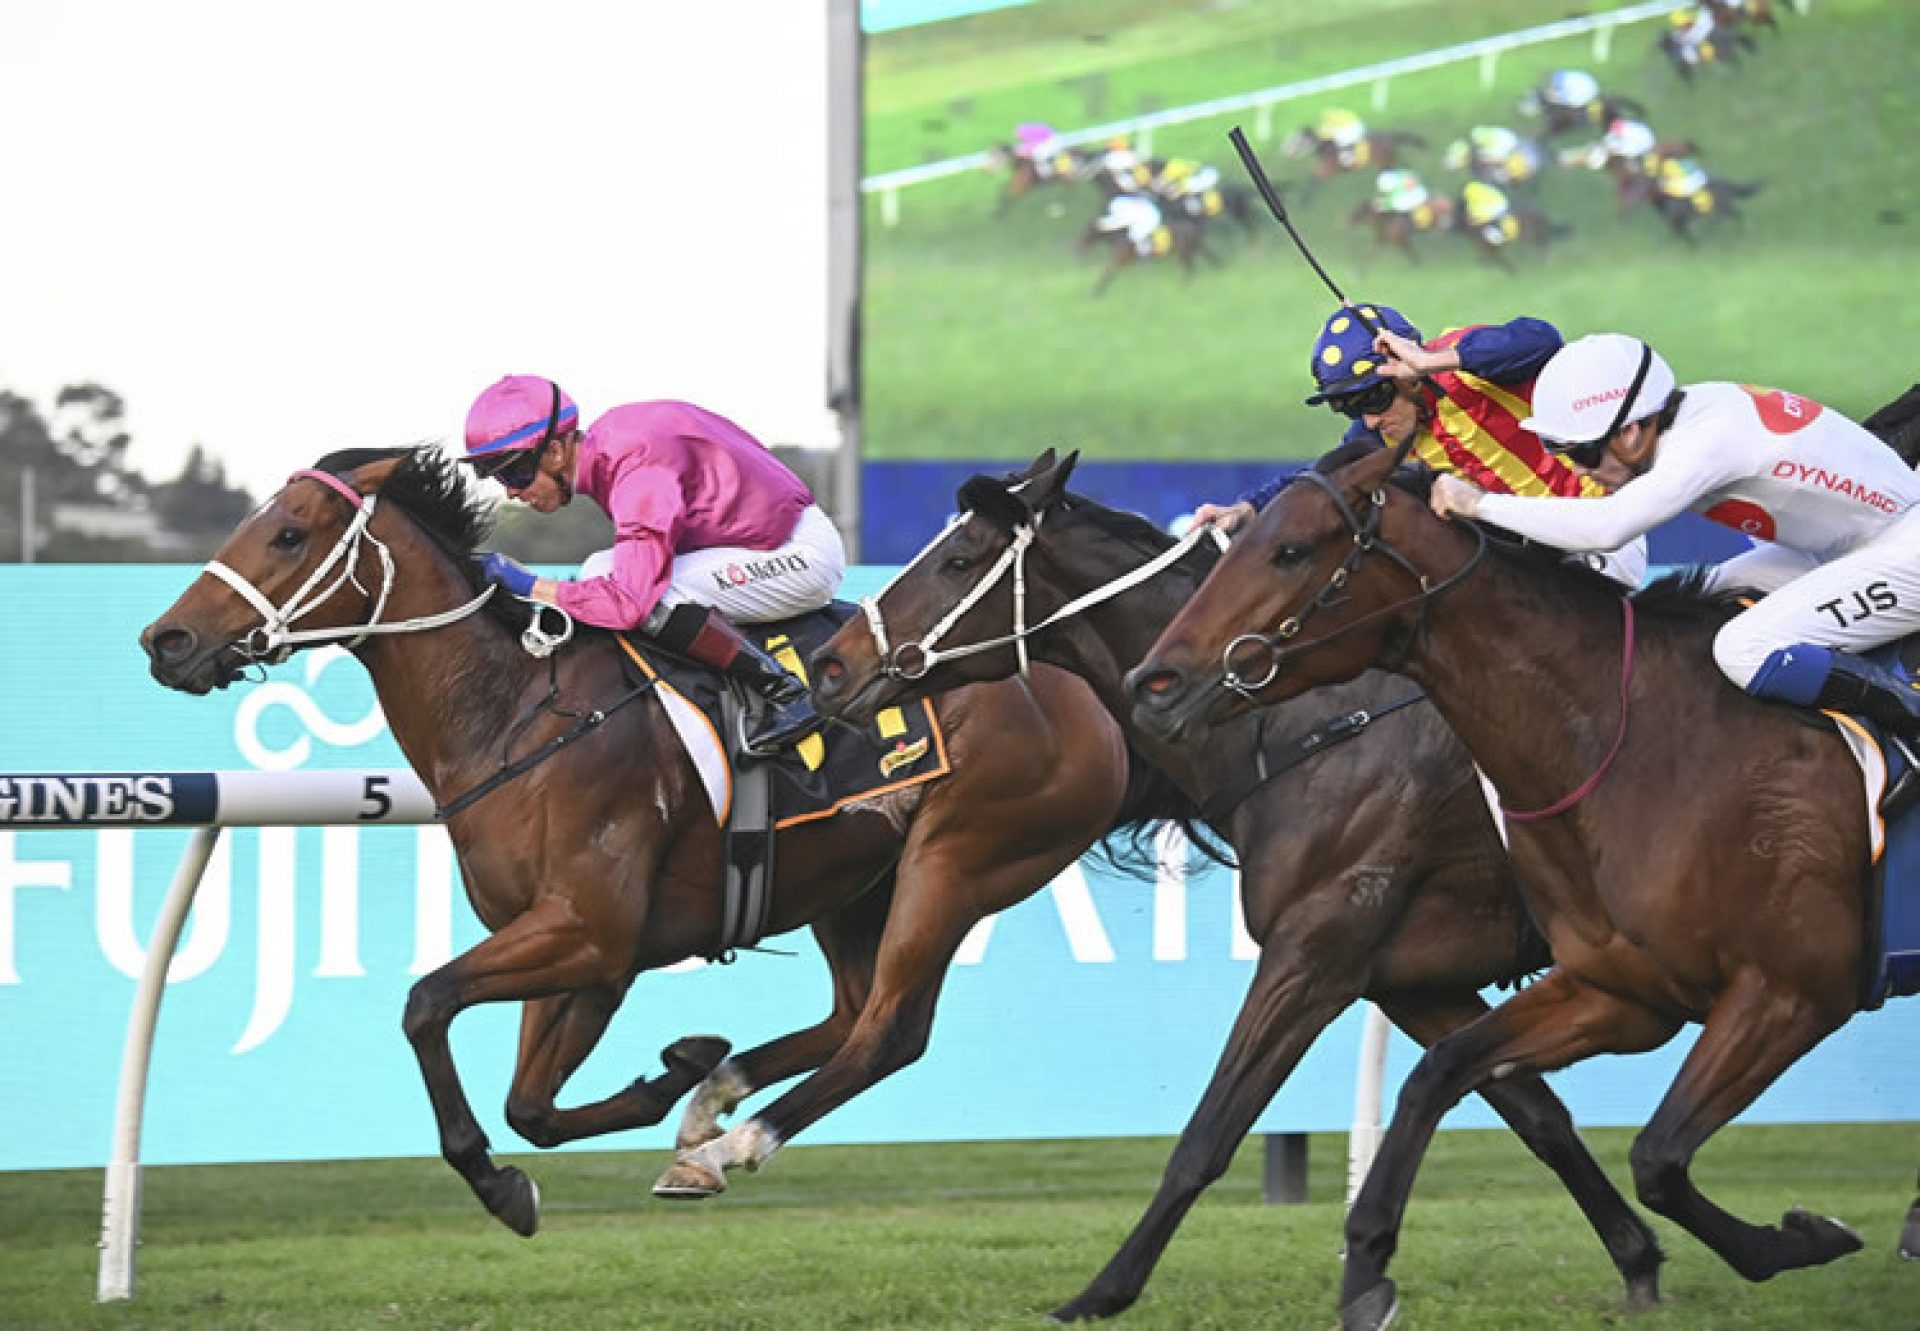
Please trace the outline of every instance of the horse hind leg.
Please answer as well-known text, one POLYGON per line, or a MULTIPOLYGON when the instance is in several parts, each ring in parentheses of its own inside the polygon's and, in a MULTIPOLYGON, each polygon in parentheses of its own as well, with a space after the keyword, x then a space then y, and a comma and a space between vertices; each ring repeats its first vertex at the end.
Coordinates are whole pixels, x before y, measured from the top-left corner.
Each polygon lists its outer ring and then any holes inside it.
POLYGON ((1788 1068, 1845 1018, 1829 1019, 1814 1002, 1781 987, 1773 977, 1745 976, 1721 995, 1654 1116, 1632 1145, 1629 1159, 1641 1202, 1693 1234, 1744 1278, 1759 1283, 1785 1270, 1824 1264, 1861 1248, 1860 1236, 1842 1222, 1795 1208, 1784 1214, 1778 1226, 1755 1226, 1720 1209, 1696 1189, 1688 1173, 1692 1158, 1713 1133, 1747 1107, 1788 1068))
MULTIPOLYGON (((834 1007, 828 1017, 815 1025, 780 1037, 725 1060, 697 1087, 682 1117, 676 1137, 676 1154, 683 1154, 723 1135, 720 1122, 756 1091, 819 1068, 845 1042, 871 992, 875 959, 892 897, 891 881, 863 894, 837 912, 814 923, 813 930, 833 977, 834 1007)), ((680 1198, 697 1195, 682 1191, 680 1198)))
MULTIPOLYGON (((1478 1092, 1530 1151, 1558 1177, 1602 1242, 1626 1286, 1625 1301, 1631 1311, 1659 1304, 1659 1273, 1665 1256, 1652 1229, 1615 1187, 1579 1137, 1568 1109, 1539 1076, 1527 1076, 1483 1083, 1478 1092)), ((1424 994, 1417 1003, 1381 997, 1382 1010, 1402 1029, 1426 1046, 1484 1014, 1488 1007, 1477 995, 1469 994, 1448 1005, 1424 994)))
POLYGON ((1902 1258, 1910 1260, 1920 1260, 1920 1195, 1916 1199, 1909 1211, 1899 1242, 1898 1251, 1902 1258))
POLYGON ((1207 1087, 1173 1150, 1153 1199, 1120 1248, 1082 1292, 1052 1312, 1051 1321, 1062 1323, 1115 1316, 1135 1304, 1183 1219, 1205 1190, 1222 1176, 1257 1118, 1328 1023, 1358 997, 1357 977, 1364 973, 1365 959, 1356 957, 1348 968, 1335 959, 1317 958, 1310 976, 1291 947, 1265 948, 1207 1087), (1344 986, 1336 982, 1343 968, 1357 979, 1344 986))

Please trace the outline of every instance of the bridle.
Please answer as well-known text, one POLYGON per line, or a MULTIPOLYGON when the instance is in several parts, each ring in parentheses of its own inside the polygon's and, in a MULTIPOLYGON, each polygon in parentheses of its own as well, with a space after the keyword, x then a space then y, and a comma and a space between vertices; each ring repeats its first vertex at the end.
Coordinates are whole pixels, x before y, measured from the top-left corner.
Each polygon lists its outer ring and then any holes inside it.
POLYGON ((1305 608, 1283 620, 1271 633, 1244 633, 1231 640, 1222 651, 1221 685, 1251 702, 1274 682, 1287 658, 1324 645, 1372 620, 1417 605, 1420 620, 1408 642, 1422 629, 1428 603, 1469 577, 1488 549, 1485 531, 1476 524, 1470 524, 1478 542, 1474 553, 1460 569, 1436 583, 1378 534, 1387 498, 1385 486, 1371 491, 1363 513, 1357 513, 1325 473, 1306 469, 1292 483, 1306 482, 1322 488, 1351 532, 1352 548, 1305 608), (1291 650, 1283 648, 1319 610, 1342 603, 1344 591, 1363 559, 1377 550, 1392 560, 1418 585, 1416 594, 1358 617, 1316 641, 1291 650), (1251 643, 1266 661, 1266 671, 1259 679, 1246 678, 1235 668, 1234 659, 1251 643))
POLYGON ((879 601, 954 531, 974 515, 970 511, 959 514, 877 594, 860 601, 885 676, 910 683, 925 677, 940 661, 960 659, 1010 645, 1015 648, 1020 676, 1029 675, 1028 638, 1145 582, 1178 561, 1209 536, 1222 551, 1229 545, 1227 536, 1211 523, 1194 526, 1175 544, 1145 564, 1074 599, 1031 627, 1026 626, 1026 553, 1036 537, 1044 513, 1035 513, 1031 523, 1015 524, 1009 544, 994 565, 928 632, 916 641, 891 646, 879 601), (937 646, 960 620, 1010 573, 1013 582, 1012 633, 944 649, 937 646))
POLYGON ((241 574, 216 558, 205 565, 205 571, 229 586, 262 616, 263 622, 228 647, 248 663, 279 664, 297 648, 323 642, 341 642, 350 651, 372 635, 416 632, 440 627, 471 615, 488 600, 494 589, 491 584, 470 601, 445 612, 389 623, 379 622, 395 581, 395 564, 388 546, 369 530, 379 496, 361 494, 334 474, 307 468, 290 475, 288 485, 303 479, 317 481, 346 500, 356 510, 337 543, 299 587, 278 607, 241 574), (344 585, 350 584, 373 602, 367 623, 335 628, 295 629, 290 626, 314 611, 344 585), (357 570, 364 543, 378 553, 382 574, 377 596, 360 583, 357 570))

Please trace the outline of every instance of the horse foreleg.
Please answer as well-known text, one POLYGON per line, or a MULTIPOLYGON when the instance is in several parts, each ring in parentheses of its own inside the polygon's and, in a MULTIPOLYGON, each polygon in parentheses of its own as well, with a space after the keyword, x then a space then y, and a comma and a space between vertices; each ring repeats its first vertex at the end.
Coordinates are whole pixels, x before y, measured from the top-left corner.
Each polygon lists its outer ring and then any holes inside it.
POLYGON ((684 1153, 723 1135, 719 1122, 755 1091, 820 1067, 844 1043, 871 991, 875 957, 892 897, 891 883, 869 890, 838 911, 814 923, 813 932, 832 973, 834 989, 833 1009, 827 1018, 815 1025, 783 1036, 725 1060, 697 1088, 684 1113, 676 1137, 676 1153, 684 1153))
MULTIPOLYGON (((1618 1191, 1581 1140, 1567 1108, 1540 1077, 1528 1076, 1484 1083, 1477 1092, 1535 1155, 1559 1178, 1601 1240, 1626 1285, 1626 1306, 1637 1311, 1659 1303, 1659 1273, 1664 1257, 1654 1231, 1618 1191)), ((1465 994, 1452 1002, 1428 992, 1411 1001, 1380 996, 1381 1008, 1393 1022, 1425 1047, 1468 1024, 1489 1010, 1477 994, 1465 994)))
POLYGON ((1784 1071, 1846 1019, 1847 1012, 1834 1013, 1773 977, 1748 972, 1722 992, 1652 1120, 1636 1139, 1629 1156, 1637 1192, 1645 1205, 1691 1232, 1748 1281, 1763 1281, 1782 1271, 1826 1263, 1862 1247, 1858 1234, 1841 1222, 1797 1209, 1786 1212, 1778 1226, 1754 1226, 1720 1209, 1699 1192, 1688 1175, 1692 1158, 1713 1133, 1752 1103, 1784 1071))
POLYGON ((1108 264, 1097 279, 1092 292, 1093 297, 1098 298, 1102 296, 1110 283, 1119 272, 1131 262, 1122 254, 1118 254, 1108 264))
POLYGON ((728 1041, 716 1036, 684 1036, 661 1052, 666 1072, 652 1079, 639 1078, 621 1091, 598 1102, 567 1109, 556 1108, 555 1097, 598 1042, 621 1000, 620 990, 593 990, 528 1001, 524 1006, 520 1050, 506 1106, 507 1123, 527 1141, 544 1150, 572 1141, 659 1123, 679 1100, 711 1074, 728 1053, 728 1041))
POLYGON ((1205 1092, 1180 1137, 1150 1204, 1116 1254, 1079 1295, 1053 1311, 1057 1323, 1115 1316, 1134 1304, 1185 1216, 1203 1191, 1223 1174, 1257 1118, 1327 1024, 1357 997, 1357 978, 1365 972, 1365 959, 1356 957, 1350 967, 1316 957, 1313 974, 1308 973, 1296 948, 1282 946, 1263 949, 1256 971, 1205 1092), (1343 973, 1355 977, 1356 986, 1337 983, 1343 973))
POLYGON ((1465 1094, 1492 1078, 1543 1073, 1601 1052, 1632 1052, 1654 1047, 1671 1036, 1674 1026, 1638 1007, 1581 984, 1557 969, 1470 1025, 1433 1045, 1408 1076, 1375 1160, 1346 1220, 1346 1258, 1340 1299, 1342 1331, 1381 1331, 1397 1312, 1396 1288, 1384 1273, 1395 1250, 1407 1202, 1418 1168, 1441 1117, 1465 1094))
POLYGON ((539 1218, 538 1190, 520 1169, 495 1166, 486 1134, 475 1119, 452 1058, 447 1035, 453 1017, 478 1003, 520 1000, 622 983, 622 976, 610 974, 604 957, 620 949, 598 947, 578 918, 557 901, 548 900, 521 915, 475 947, 417 982, 409 992, 403 1025, 418 1062, 438 1126, 442 1154, 495 1216, 523 1236, 533 1234, 539 1218))

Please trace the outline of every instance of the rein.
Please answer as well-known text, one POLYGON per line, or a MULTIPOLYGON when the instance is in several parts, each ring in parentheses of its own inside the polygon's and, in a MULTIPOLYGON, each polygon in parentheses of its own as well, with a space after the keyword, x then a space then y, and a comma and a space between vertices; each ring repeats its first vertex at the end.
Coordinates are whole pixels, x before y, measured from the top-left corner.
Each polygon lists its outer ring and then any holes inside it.
POLYGON ((990 570, 921 639, 891 647, 879 601, 972 513, 958 515, 877 594, 859 602, 880 658, 884 675, 911 683, 925 677, 940 661, 959 659, 1013 644, 1022 678, 1029 673, 1027 638, 1106 601, 1154 577, 1184 557, 1209 535, 1223 551, 1229 543, 1227 536, 1212 524, 1194 526, 1176 543, 1150 561, 1072 600, 1032 627, 1026 626, 1025 554, 1036 537, 1042 515, 1036 514, 1032 524, 1015 527, 1009 546, 990 570), (936 646, 963 616, 1011 572, 1013 579, 1013 633, 939 651, 936 646))
POLYGON ((1630 597, 1622 597, 1624 628, 1624 639, 1620 689, 1620 717, 1618 729, 1612 747, 1594 772, 1572 792, 1548 807, 1530 812, 1517 812, 1502 805, 1502 812, 1509 822, 1526 823, 1556 816, 1573 808, 1596 789, 1608 773, 1622 750, 1627 733, 1629 718, 1629 694, 1635 654, 1636 624, 1634 606, 1630 597))
POLYGON ((1384 488, 1371 492, 1364 520, 1347 502, 1330 480, 1320 472, 1307 470, 1296 478, 1322 487, 1352 532, 1353 548, 1304 610, 1284 620, 1271 634, 1247 633, 1232 639, 1222 651, 1220 687, 1226 687, 1251 702, 1277 678, 1285 662, 1383 616, 1397 613, 1412 604, 1418 607, 1423 628, 1427 605, 1434 599, 1458 585, 1475 570, 1487 551, 1487 538, 1483 528, 1472 526, 1478 542, 1475 552, 1461 568, 1435 584, 1407 558, 1377 536, 1387 496, 1384 488), (1288 650, 1281 645, 1295 637, 1315 612, 1339 603, 1339 596, 1364 558, 1377 549, 1388 556, 1419 585, 1417 594, 1361 616, 1312 643, 1288 650), (1265 655, 1268 670, 1257 680, 1242 678, 1232 661, 1244 644, 1255 644, 1265 655))
POLYGON ((356 512, 337 543, 302 585, 277 607, 245 577, 218 559, 209 561, 203 570, 227 585, 260 614, 264 622, 230 647, 246 661, 277 665, 287 659, 296 647, 338 641, 351 651, 372 635, 426 631, 453 623, 478 611, 494 592, 491 584, 470 602, 441 613, 388 623, 379 622, 397 575, 389 547, 369 530, 379 496, 363 496, 335 475, 309 468, 291 474, 288 484, 304 479, 322 484, 349 502, 356 512), (295 630, 289 626, 314 611, 347 583, 374 602, 367 623, 351 627, 295 630), (379 556, 383 576, 377 596, 360 583, 357 570, 363 541, 371 545, 379 556), (331 582, 316 590, 338 564, 340 570, 331 582))

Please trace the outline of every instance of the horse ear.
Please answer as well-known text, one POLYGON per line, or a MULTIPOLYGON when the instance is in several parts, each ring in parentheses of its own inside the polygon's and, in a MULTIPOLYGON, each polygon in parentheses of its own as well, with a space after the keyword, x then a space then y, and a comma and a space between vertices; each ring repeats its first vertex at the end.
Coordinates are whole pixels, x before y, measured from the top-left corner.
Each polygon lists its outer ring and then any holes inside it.
POLYGON ((1336 478, 1344 489, 1357 493, 1368 493, 1382 488, 1401 462, 1401 449, 1375 448, 1356 461, 1341 469, 1336 478))
POLYGON ((1048 463, 1045 469, 1035 471, 1019 493, 1033 513, 1041 513, 1056 504, 1065 493, 1068 481, 1079 457, 1078 449, 1070 452, 1064 460, 1054 461, 1054 450, 1049 449, 1043 457, 1048 463))
POLYGON ((377 493, 387 484, 394 472, 406 459, 404 455, 365 464, 343 474, 342 478, 356 491, 363 496, 369 496, 377 493))

